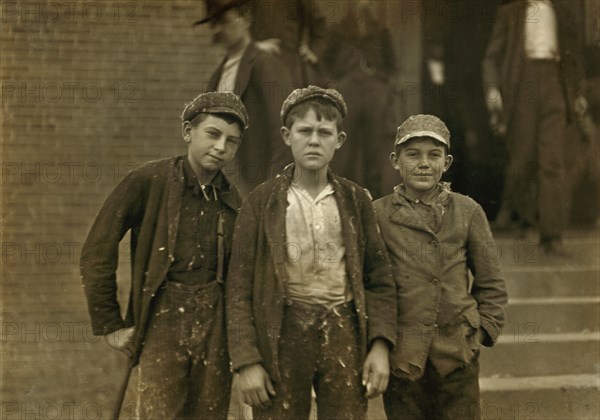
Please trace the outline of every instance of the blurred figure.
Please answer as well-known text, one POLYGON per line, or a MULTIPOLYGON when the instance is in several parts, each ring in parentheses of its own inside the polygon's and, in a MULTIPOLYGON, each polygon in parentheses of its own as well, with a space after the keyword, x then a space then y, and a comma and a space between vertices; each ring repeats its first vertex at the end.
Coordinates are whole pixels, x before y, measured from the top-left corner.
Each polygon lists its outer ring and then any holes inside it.
POLYGON ((281 104, 292 88, 291 77, 284 66, 276 57, 257 48, 250 35, 250 25, 253 20, 252 9, 247 0, 225 1, 206 0, 207 12, 205 19, 195 22, 196 25, 209 23, 213 42, 226 50, 226 57, 210 78, 208 90, 221 92, 230 91, 240 96, 248 111, 251 125, 246 132, 235 162, 236 180, 243 197, 256 186, 280 172, 284 166, 291 162, 291 154, 281 139, 279 111, 281 104))
POLYGON ((277 56, 287 67, 291 74, 294 88, 305 87, 310 84, 325 85, 327 81, 320 69, 321 56, 325 47, 326 31, 326 19, 320 12, 315 0, 251 0, 250 5, 253 10, 254 19, 250 29, 253 37, 256 41, 257 48, 277 56))
POLYGON ((489 126, 485 100, 485 92, 482 87, 481 64, 491 31, 496 9, 501 0, 424 0, 423 41, 424 51, 423 74, 423 112, 436 115, 446 122, 452 134, 453 147, 456 152, 454 163, 444 178, 452 182, 453 190, 468 195, 481 204, 488 216, 493 218, 499 207, 505 159, 503 142, 493 134, 489 126))
POLYGON ((561 0, 518 0, 500 6, 483 63, 483 78, 491 126, 498 133, 506 135, 509 162, 506 171, 502 207, 497 219, 497 227, 505 227, 510 224, 514 212, 523 231, 537 225, 540 231, 540 249, 549 254, 566 255, 562 244, 562 232, 566 224, 565 203, 567 199, 564 160, 565 131, 567 123, 576 121, 576 115, 583 115, 587 106, 582 89, 583 73, 581 49, 581 41, 577 35, 579 22, 574 18, 578 2, 561 0))
POLYGON ((383 186, 383 172, 388 169, 387 157, 378 152, 387 149, 394 139, 396 125, 394 83, 396 68, 395 54, 389 29, 378 18, 375 13, 373 2, 366 0, 353 0, 349 5, 347 13, 331 31, 330 41, 324 60, 328 74, 336 80, 335 85, 345 98, 348 105, 348 116, 345 128, 348 138, 345 148, 340 150, 333 161, 334 170, 340 175, 348 178, 367 188, 376 199, 385 193, 383 186))

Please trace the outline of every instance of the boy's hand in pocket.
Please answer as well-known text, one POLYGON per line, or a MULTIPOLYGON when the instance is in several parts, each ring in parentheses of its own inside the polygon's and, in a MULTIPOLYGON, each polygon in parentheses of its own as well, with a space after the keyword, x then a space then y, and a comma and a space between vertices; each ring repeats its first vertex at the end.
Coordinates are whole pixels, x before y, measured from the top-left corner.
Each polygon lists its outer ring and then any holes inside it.
POLYGON ((132 339, 134 332, 134 327, 129 327, 127 328, 123 328, 108 334, 104 336, 107 343, 110 347, 121 352, 125 353, 128 357, 132 357, 132 351, 129 345, 132 339))

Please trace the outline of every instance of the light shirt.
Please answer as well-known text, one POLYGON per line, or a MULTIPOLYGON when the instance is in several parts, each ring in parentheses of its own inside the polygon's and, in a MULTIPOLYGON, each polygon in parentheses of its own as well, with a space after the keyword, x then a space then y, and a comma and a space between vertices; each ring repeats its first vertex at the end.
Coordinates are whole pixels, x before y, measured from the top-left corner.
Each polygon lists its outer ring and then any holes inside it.
POLYGON ((244 49, 239 52, 227 57, 223 67, 222 74, 217 86, 217 92, 234 92, 238 73, 242 57, 246 49, 244 49))
POLYGON ((557 30, 557 23, 555 11, 551 1, 547 0, 530 0, 527 5, 525 21, 525 50, 527 58, 532 59, 546 59, 559 60, 557 30))
POLYGON ((293 184, 289 187, 287 195, 288 205, 286 213, 286 245, 287 249, 286 268, 288 276, 288 296, 291 300, 311 304, 320 304, 330 308, 353 299, 347 284, 345 249, 342 234, 342 227, 339 212, 332 185, 328 184, 315 199, 305 189, 293 184))

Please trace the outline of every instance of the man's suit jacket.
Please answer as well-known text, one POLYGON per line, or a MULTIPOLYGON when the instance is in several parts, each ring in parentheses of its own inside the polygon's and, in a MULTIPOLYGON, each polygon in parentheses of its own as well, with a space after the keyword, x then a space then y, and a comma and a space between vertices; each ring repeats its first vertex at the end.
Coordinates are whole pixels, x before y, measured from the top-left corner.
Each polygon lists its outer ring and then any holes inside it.
MULTIPOLYGON (((236 79, 234 91, 241 99, 247 109, 249 117, 249 127, 244 134, 237 156, 240 166, 242 179, 238 180, 238 184, 249 191, 256 186, 277 174, 288 164, 292 161, 291 152, 281 138, 280 129, 282 125, 279 115, 282 103, 292 89, 292 83, 288 72, 278 59, 270 54, 257 49, 252 42, 243 54, 236 79)), ((216 91, 227 57, 212 74, 208 87, 210 91, 216 91)))
MULTIPOLYGON (((484 90, 491 85, 498 87, 501 91, 506 121, 508 125, 519 94, 519 84, 526 58, 524 46, 525 42, 525 21, 527 17, 527 0, 513 2, 500 6, 483 62, 483 76, 484 90)), ((561 58, 559 71, 569 118, 572 118, 574 98, 582 92, 583 73, 582 42, 578 29, 577 14, 578 1, 553 0, 557 22, 559 53, 561 58)), ((520 94, 526 94, 521 90, 520 94)))

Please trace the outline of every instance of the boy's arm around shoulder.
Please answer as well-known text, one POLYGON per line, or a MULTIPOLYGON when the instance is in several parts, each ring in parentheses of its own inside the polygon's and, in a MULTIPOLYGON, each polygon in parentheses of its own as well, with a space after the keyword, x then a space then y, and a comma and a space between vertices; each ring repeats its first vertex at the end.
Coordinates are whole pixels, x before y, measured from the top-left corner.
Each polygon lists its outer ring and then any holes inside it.
POLYGON ((498 339, 505 321, 505 310, 508 300, 504 278, 500 266, 500 250, 494 240, 485 213, 477 203, 469 225, 467 249, 467 263, 474 277, 471 293, 477 302, 480 316, 481 326, 485 332, 482 344, 489 347, 493 345, 498 339))
POLYGON ((107 198, 99 212, 83 246, 80 261, 80 270, 94 335, 105 335, 126 327, 121 316, 117 296, 116 272, 119 259, 119 244, 125 233, 141 220, 144 210, 144 182, 138 171, 134 171, 124 178, 107 198))
POLYGON ((233 367, 236 371, 245 366, 262 362, 262 358, 257 345, 257 333, 253 315, 253 294, 254 276, 257 251, 257 242, 260 217, 256 212, 253 204, 254 198, 252 192, 242 205, 236 221, 232 250, 226 283, 226 311, 228 342, 228 348, 233 367))
POLYGON ((396 346, 397 308, 397 299, 396 286, 392 276, 391 265, 385 244, 382 238, 371 201, 367 193, 363 192, 364 197, 360 198, 363 225, 365 236, 364 276, 365 296, 368 319, 368 339, 370 344, 377 338, 385 339, 391 347, 396 346))

